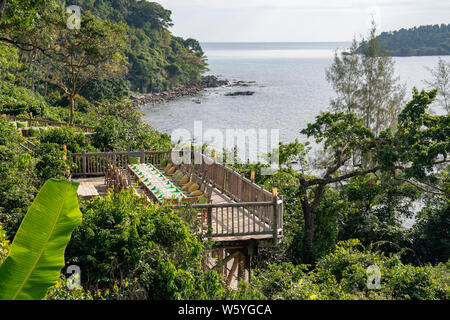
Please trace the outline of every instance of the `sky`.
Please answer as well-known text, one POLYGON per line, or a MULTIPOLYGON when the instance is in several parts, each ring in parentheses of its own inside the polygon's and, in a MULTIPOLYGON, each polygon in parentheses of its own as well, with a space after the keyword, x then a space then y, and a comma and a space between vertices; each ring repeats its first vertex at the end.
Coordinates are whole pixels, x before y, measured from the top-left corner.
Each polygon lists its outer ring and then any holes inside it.
POLYGON ((175 35, 187 38, 191 37, 203 42, 327 42, 350 41, 356 36, 366 35, 369 27, 371 16, 374 16, 380 31, 389 31, 422 25, 450 23, 450 0, 306 0, 151 0, 157 2, 172 11, 172 18, 174 25, 171 29, 175 35))

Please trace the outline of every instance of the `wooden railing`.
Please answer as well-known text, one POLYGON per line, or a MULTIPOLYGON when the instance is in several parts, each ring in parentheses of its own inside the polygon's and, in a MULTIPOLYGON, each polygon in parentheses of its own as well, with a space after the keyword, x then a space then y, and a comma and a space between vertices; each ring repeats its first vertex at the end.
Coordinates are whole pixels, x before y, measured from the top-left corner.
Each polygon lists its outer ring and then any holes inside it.
MULTIPOLYGON (((211 230, 211 237, 237 237, 245 235, 273 235, 274 242, 277 243, 279 238, 282 234, 283 224, 283 203, 282 199, 277 198, 270 192, 234 170, 200 153, 192 152, 193 166, 194 173, 206 178, 212 186, 230 198, 235 203, 213 204, 201 204, 174 206, 174 208, 192 208, 207 211, 206 223, 211 230)), ((151 163, 157 167, 161 167, 162 163, 172 160, 172 152, 168 150, 164 151, 148 151, 143 150, 136 152, 107 152, 71 154, 76 167, 72 173, 74 177, 104 176, 108 165, 111 164, 118 168, 126 169, 130 162, 130 158, 139 158, 141 163, 151 163)))
POLYGON ((71 154, 73 161, 76 167, 71 174, 75 177, 84 177, 101 176, 105 175, 108 162, 118 168, 126 169, 130 162, 129 158, 134 157, 138 157, 142 163, 151 163, 159 167, 163 161, 169 158, 170 151, 145 151, 143 150, 138 152, 108 152, 86 153, 75 153, 71 154))
MULTIPOLYGON (((55 127, 65 127, 70 126, 66 123, 48 120, 31 118, 18 117, 10 115, 6 115, 6 118, 12 121, 14 121, 27 122, 27 126, 30 127, 50 126, 55 127)), ((86 132, 95 132, 95 127, 88 126, 84 125, 74 124, 73 127, 80 129, 86 132)))
POLYGON ((283 211, 279 209, 283 199, 273 198, 273 200, 268 202, 262 202, 206 204, 183 205, 169 206, 174 209, 187 209, 191 208, 194 210, 203 211, 203 215, 207 216, 202 222, 207 232, 208 237, 215 238, 222 238, 248 236, 255 235, 266 235, 273 239, 274 244, 277 245, 282 237, 283 222, 283 211))

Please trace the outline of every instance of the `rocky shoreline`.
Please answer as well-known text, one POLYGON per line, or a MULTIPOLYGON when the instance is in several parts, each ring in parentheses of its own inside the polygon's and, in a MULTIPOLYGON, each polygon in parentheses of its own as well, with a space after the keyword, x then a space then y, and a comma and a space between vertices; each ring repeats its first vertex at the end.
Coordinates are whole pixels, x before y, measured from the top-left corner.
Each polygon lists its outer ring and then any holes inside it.
POLYGON ((151 93, 145 94, 138 96, 131 96, 130 101, 135 105, 141 105, 151 103, 155 103, 168 101, 174 99, 185 96, 189 96, 194 95, 198 93, 207 88, 214 88, 231 85, 228 80, 221 80, 214 76, 203 76, 201 81, 197 83, 185 87, 172 90, 164 91, 156 93, 151 93))
MULTIPOLYGON (((133 104, 138 106, 151 103, 159 103, 169 101, 178 98, 186 96, 192 96, 197 94, 203 90, 208 88, 229 87, 248 87, 256 84, 254 81, 244 82, 246 81, 234 81, 222 80, 217 77, 212 75, 203 76, 201 81, 192 85, 177 89, 173 90, 164 91, 156 93, 149 93, 137 96, 131 96, 129 99, 133 104)), ((227 94, 227 95, 234 96, 239 95, 243 95, 242 93, 238 92, 236 93, 227 94)), ((250 95, 254 93, 247 91, 245 95, 250 95)))

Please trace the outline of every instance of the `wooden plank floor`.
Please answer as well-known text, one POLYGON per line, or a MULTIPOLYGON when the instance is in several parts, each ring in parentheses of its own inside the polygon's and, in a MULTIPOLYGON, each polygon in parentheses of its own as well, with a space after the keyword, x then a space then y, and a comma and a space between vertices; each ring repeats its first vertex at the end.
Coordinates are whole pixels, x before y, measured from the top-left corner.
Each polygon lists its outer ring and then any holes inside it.
POLYGON ((92 198, 96 196, 102 196, 106 195, 107 188, 106 187, 105 182, 105 178, 103 177, 96 177, 94 178, 84 178, 74 179, 74 181, 76 181, 80 183, 79 187, 77 192, 79 196, 83 197, 84 199, 88 199, 92 198))

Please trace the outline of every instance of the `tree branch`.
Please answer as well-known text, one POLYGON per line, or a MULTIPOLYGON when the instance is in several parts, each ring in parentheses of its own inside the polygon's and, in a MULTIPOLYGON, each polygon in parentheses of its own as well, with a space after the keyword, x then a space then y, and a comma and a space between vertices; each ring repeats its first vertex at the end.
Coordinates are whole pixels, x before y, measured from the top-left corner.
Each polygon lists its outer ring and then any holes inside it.
POLYGON ((363 176, 370 173, 373 173, 379 170, 381 168, 378 166, 375 167, 370 169, 364 170, 357 170, 341 176, 332 178, 320 178, 308 180, 304 179, 303 180, 302 184, 306 187, 316 185, 326 185, 332 183, 339 182, 350 178, 356 176, 363 176))

